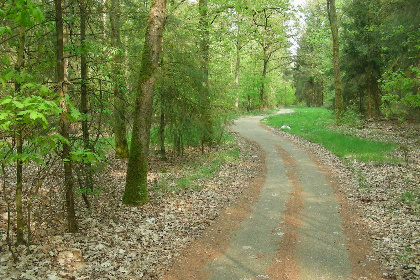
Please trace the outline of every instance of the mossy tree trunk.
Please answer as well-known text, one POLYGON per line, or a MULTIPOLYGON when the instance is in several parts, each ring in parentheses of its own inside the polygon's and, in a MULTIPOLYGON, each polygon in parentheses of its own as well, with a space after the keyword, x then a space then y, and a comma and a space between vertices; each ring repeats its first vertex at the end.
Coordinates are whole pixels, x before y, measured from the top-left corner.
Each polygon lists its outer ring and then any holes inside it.
POLYGON ((147 180, 148 166, 148 157, 153 100, 155 84, 164 26, 165 20, 165 16, 166 0, 153 0, 148 19, 144 46, 141 59, 142 59, 138 88, 135 105, 135 110, 131 143, 130 152, 128 163, 125 189, 123 197, 123 204, 135 206, 145 204, 148 200, 147 180))
POLYGON ((336 121, 342 117, 344 109, 343 99, 342 92, 342 86, 340 69, 339 46, 339 39, 337 18, 336 11, 335 0, 327 0, 327 7, 330 24, 332 35, 333 60, 334 76, 335 100, 335 113, 336 121))

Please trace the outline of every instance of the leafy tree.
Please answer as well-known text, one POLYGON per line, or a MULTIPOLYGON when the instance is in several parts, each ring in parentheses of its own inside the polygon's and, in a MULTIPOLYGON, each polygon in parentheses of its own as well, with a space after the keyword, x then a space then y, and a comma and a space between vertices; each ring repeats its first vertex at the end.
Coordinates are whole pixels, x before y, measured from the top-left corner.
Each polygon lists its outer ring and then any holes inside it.
POLYGON ((295 69, 294 74, 296 91, 296 95, 299 101, 304 101, 307 106, 314 106, 319 107, 324 105, 328 106, 329 98, 331 99, 330 88, 333 87, 332 82, 333 70, 331 58, 332 57, 331 40, 331 33, 328 22, 328 16, 325 7, 325 1, 312 1, 308 3, 303 12, 306 19, 305 26, 302 30, 298 41, 299 47, 297 51, 295 69))

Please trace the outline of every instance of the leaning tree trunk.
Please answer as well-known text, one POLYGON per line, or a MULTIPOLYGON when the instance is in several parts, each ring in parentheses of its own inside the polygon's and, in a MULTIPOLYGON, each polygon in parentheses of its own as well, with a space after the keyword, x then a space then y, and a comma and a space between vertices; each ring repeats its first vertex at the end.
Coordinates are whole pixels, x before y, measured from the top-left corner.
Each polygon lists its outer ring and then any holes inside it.
POLYGON ((125 114, 126 102, 124 90, 125 86, 124 67, 124 53, 120 33, 121 24, 120 19, 121 13, 119 0, 111 0, 111 9, 109 15, 111 30, 111 44, 116 50, 113 57, 112 72, 114 100, 114 127, 115 143, 116 157, 123 159, 128 158, 129 154, 125 114))
POLYGON ((344 109, 342 91, 342 86, 340 70, 339 49, 339 39, 338 28, 337 17, 336 13, 335 0, 327 0, 327 5, 328 13, 332 35, 333 57, 334 78, 335 98, 335 113, 336 121, 342 117, 344 109))
POLYGON ((144 46, 142 54, 142 61, 139 80, 138 91, 136 96, 135 111, 130 151, 127 170, 125 189, 123 199, 124 204, 133 206, 145 204, 148 200, 147 182, 148 162, 148 156, 151 124, 154 89, 156 78, 164 26, 165 20, 165 14, 166 0, 153 0, 148 19, 144 46))
MULTIPOLYGON (((16 164, 17 162, 16 177, 16 195, 15 199, 16 203, 16 215, 17 237, 17 244, 20 245, 24 243, 24 222, 23 213, 22 194, 23 172, 23 164, 22 160, 20 156, 23 152, 23 130, 22 125, 18 121, 16 131, 16 147, 17 157, 16 164)), ((22 70, 24 63, 24 55, 25 33, 25 28, 22 24, 19 27, 19 44, 17 50, 17 60, 15 65, 15 69, 18 74, 20 74, 22 70)), ((15 90, 16 94, 19 94, 21 89, 21 83, 15 80, 15 90)))
POLYGON ((68 142, 69 138, 69 129, 70 123, 68 117, 69 110, 66 98, 65 96, 67 88, 65 85, 65 71, 64 48, 64 36, 63 13, 63 0, 55 0, 56 29, 57 43, 56 47, 57 65, 58 94, 60 98, 59 104, 62 109, 60 117, 60 133, 63 138, 67 140, 63 145, 62 157, 64 168, 64 179, 66 202, 68 228, 69 232, 77 232, 78 228, 75 217, 72 169, 72 163, 70 157, 70 147, 68 142))

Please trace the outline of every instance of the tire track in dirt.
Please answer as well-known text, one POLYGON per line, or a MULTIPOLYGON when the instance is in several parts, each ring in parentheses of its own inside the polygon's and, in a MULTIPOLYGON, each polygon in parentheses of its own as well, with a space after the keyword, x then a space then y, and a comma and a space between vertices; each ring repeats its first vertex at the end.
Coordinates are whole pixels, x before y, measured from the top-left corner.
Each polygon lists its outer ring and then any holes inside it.
POLYGON ((304 200, 302 196, 302 188, 299 182, 299 175, 297 163, 290 154, 285 151, 281 146, 276 145, 276 150, 281 157, 287 170, 286 172, 289 182, 293 189, 286 203, 284 214, 284 222, 281 227, 284 234, 282 238, 276 255, 276 259, 272 266, 268 270, 269 279, 281 279, 298 280, 300 273, 297 256, 297 247, 300 236, 299 228, 301 227, 302 223, 300 216, 300 214, 304 206, 304 200))
POLYGON ((216 223, 206 230, 203 238, 197 239, 176 263, 175 267, 164 280, 182 280, 187 279, 210 280, 255 280, 259 279, 292 280, 319 280, 380 279, 378 271, 371 267, 362 269, 364 259, 369 250, 365 250, 366 238, 360 235, 355 236, 350 222, 354 217, 353 211, 347 205, 344 198, 337 196, 338 185, 312 155, 294 143, 264 128, 259 123, 260 117, 249 117, 236 121, 235 128, 242 136, 259 144, 265 152, 265 176, 255 179, 251 193, 253 198, 242 197, 236 206, 227 210, 216 223), (358 244, 365 248, 355 248, 358 244))

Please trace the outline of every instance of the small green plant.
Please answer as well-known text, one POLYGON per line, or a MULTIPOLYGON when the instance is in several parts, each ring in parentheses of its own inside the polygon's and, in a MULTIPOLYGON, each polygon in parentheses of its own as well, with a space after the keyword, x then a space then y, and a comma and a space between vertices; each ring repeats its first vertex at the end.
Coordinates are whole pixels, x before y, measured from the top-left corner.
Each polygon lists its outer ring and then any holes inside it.
POLYGON ((368 183, 366 178, 362 171, 360 170, 358 170, 357 175, 358 175, 359 187, 362 189, 367 189, 371 187, 368 183))
POLYGON ((420 192, 418 191, 406 191, 398 198, 399 202, 403 203, 409 206, 413 214, 417 216, 419 215, 420 207, 420 192))
POLYGON ((400 200, 402 202, 406 202, 411 203, 415 201, 416 199, 416 197, 412 192, 408 191, 406 192, 405 193, 401 195, 400 200))
POLYGON ((342 117, 339 121, 338 124, 350 127, 357 128, 363 128, 364 122, 362 119, 362 116, 358 111, 357 107, 355 105, 351 105, 346 108, 346 109, 342 117))
POLYGON ((177 183, 177 187, 180 189, 184 189, 188 187, 190 183, 190 179, 188 178, 182 178, 178 180, 177 183))
POLYGON ((409 247, 406 247, 404 252, 398 255, 397 258, 400 262, 407 266, 407 264, 408 266, 412 257, 413 249, 409 247))

